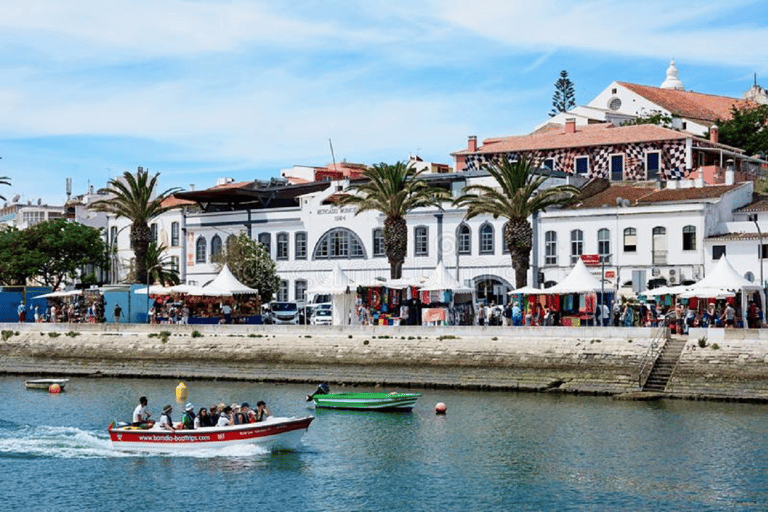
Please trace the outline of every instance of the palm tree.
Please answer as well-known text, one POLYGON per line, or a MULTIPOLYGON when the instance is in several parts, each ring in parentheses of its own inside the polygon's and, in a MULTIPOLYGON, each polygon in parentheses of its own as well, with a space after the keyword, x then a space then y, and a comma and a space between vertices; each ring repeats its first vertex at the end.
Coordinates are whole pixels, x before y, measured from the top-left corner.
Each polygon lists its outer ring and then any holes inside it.
POLYGON ((179 272, 177 266, 173 264, 171 257, 164 254, 168 247, 164 244, 158 244, 153 240, 149 245, 147 250, 145 266, 148 270, 150 278, 148 284, 155 282, 165 286, 170 285, 178 285, 180 282, 179 272))
POLYGON ((504 240, 509 252, 516 275, 516 287, 520 288, 527 285, 527 275, 532 244, 532 229, 528 217, 551 206, 567 204, 580 193, 579 189, 571 185, 562 185, 539 190, 548 177, 535 173, 529 161, 525 158, 512 162, 505 158, 500 162, 495 162, 485 167, 497 183, 497 187, 476 184, 467 186, 463 195, 454 200, 454 204, 467 207, 466 219, 482 214, 487 214, 508 219, 504 229, 504 240))
POLYGON ((91 204, 90 209, 94 211, 104 212, 113 214, 117 217, 124 217, 131 221, 130 238, 136 261, 136 282, 146 284, 147 274, 147 254, 149 245, 152 240, 152 233, 149 225, 150 221, 172 208, 162 206, 163 201, 181 189, 178 188, 169 189, 161 193, 155 193, 159 172, 150 178, 148 171, 139 166, 135 174, 126 171, 122 177, 110 179, 104 192, 113 196, 108 199, 98 200, 91 204))
POLYGON ((450 197, 450 191, 431 186, 420 176, 424 171, 416 171, 412 165, 398 162, 393 165, 384 163, 376 164, 364 172, 365 182, 352 185, 349 190, 354 193, 342 195, 340 206, 353 205, 357 207, 356 215, 363 211, 372 210, 381 212, 385 217, 383 238, 385 250, 390 266, 390 278, 395 279, 402 278, 402 266, 407 252, 408 236, 406 215, 414 209, 429 206, 440 206, 441 201, 450 197))
MULTIPOLYGON (((5 185, 10 186, 11 184, 11 178, 6 176, 2 176, 4 177, 0 177, 0 185, 5 185)), ((6 199, 4 196, 0 195, 0 200, 4 200, 6 199)))

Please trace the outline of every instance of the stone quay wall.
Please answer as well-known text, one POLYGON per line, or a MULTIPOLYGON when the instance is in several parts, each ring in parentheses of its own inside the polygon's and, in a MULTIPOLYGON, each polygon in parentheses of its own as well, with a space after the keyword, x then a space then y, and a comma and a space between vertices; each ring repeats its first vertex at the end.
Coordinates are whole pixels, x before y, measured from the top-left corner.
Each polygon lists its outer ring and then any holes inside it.
MULTIPOLYGON (((641 371, 648 370, 649 354, 659 342, 659 330, 647 328, 559 327, 505 327, 309 326, 78 324, 7 324, 0 324, 0 374, 63 376, 166 377, 342 384, 355 385, 544 391, 597 394, 614 394, 638 391, 641 371)), ((677 397, 768 401, 768 332, 721 330, 693 331, 667 390, 677 397), (698 347, 700 337, 708 338, 704 348, 698 347)))

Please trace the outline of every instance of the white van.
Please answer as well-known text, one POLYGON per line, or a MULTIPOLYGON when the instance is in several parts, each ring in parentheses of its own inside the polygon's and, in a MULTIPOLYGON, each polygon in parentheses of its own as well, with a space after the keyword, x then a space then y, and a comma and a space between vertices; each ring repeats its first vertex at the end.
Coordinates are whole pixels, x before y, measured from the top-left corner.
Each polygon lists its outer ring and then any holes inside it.
POLYGON ((295 302, 270 302, 270 319, 273 324, 299 324, 299 305, 295 302))

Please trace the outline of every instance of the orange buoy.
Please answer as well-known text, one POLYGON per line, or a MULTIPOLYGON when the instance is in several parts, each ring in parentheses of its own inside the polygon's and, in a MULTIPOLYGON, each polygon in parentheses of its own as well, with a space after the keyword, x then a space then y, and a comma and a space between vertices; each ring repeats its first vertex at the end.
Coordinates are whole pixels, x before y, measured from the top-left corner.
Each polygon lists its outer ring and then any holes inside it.
POLYGON ((48 389, 50 394, 59 394, 61 391, 61 386, 58 384, 54 384, 56 383, 52 384, 51 384, 48 389))
POLYGON ((445 403, 441 402, 440 402, 435 405, 435 410, 436 414, 446 414, 447 407, 445 403))
POLYGON ((175 398, 177 403, 181 403, 186 401, 188 397, 188 389, 184 383, 180 382, 176 388, 175 394, 175 398))

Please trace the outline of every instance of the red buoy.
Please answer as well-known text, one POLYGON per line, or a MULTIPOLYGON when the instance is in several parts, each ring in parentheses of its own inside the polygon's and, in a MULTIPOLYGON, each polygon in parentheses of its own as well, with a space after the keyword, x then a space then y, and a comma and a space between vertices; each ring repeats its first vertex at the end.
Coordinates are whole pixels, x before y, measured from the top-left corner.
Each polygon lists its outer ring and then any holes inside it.
POLYGON ((445 403, 440 402, 436 404, 435 409, 436 414, 446 414, 447 407, 445 403))
POLYGON ((49 393, 52 394, 58 394, 61 392, 61 388, 59 384, 54 384, 56 383, 49 385, 49 393))

